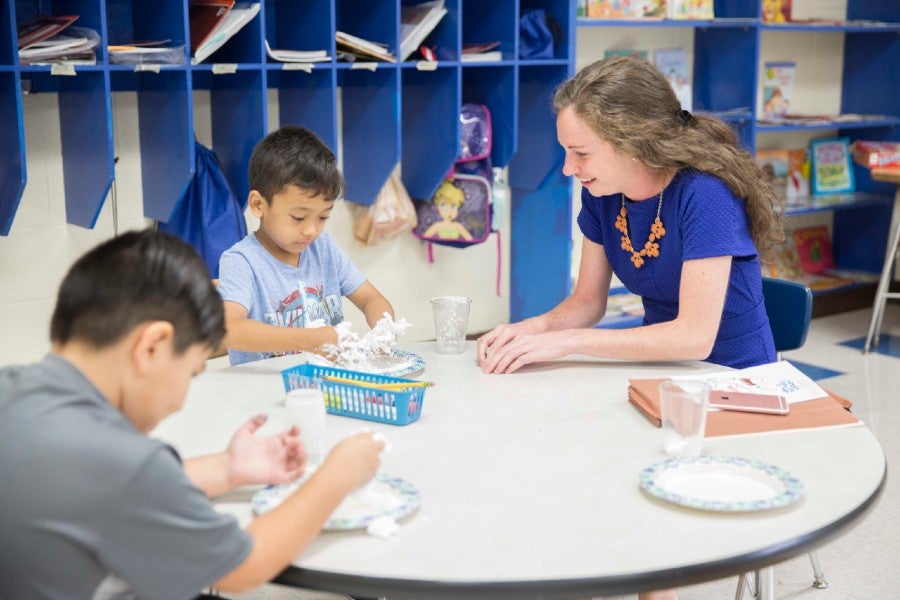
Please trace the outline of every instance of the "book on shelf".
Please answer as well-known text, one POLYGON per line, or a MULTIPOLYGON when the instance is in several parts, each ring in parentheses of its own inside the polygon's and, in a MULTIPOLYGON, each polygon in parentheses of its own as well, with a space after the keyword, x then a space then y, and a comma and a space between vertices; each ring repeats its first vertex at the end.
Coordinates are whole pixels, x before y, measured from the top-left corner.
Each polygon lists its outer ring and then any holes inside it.
POLYGON ((787 150, 788 156, 785 197, 788 202, 800 200, 808 197, 810 192, 809 187, 810 163, 808 151, 804 148, 791 148, 787 150))
POLYGON ((810 141, 811 173, 811 186, 813 195, 851 192, 855 190, 854 174, 851 162, 850 143, 847 137, 816 139, 810 141))
POLYGON ((461 50, 460 60, 464 62, 473 62, 498 61, 502 60, 502 51, 497 49, 500 45, 500 41, 492 41, 483 43, 471 43, 463 44, 461 50))
POLYGON ((640 19, 644 18, 659 19, 665 17, 666 7, 666 0, 647 0, 640 2, 635 2, 631 0, 587 0, 586 7, 586 14, 587 18, 610 19, 640 19))
POLYGON ((235 0, 192 0, 189 6, 190 49, 193 54, 204 43, 209 39, 213 32, 223 21, 235 4, 235 0))
MULTIPOLYGON (((190 17, 191 23, 191 43, 193 50, 192 64, 199 64, 220 48, 254 18, 260 10, 260 3, 235 3, 231 0, 226 0, 225 3, 231 2, 232 6, 226 9, 225 14, 221 15, 213 29, 200 39, 195 48, 194 23, 194 17, 190 17)), ((191 6, 192 12, 196 4, 204 5, 211 2, 220 4, 219 8, 226 8, 222 5, 222 0, 193 0, 191 6)), ((198 27, 198 35, 202 35, 201 31, 198 27)))
POLYGON ((80 15, 39 15, 25 22, 17 28, 17 48, 21 50, 39 42, 46 40, 60 33, 78 19, 80 15))
POLYGON ((813 226, 794 229, 792 233, 793 240, 798 253, 801 268, 804 273, 811 274, 821 274, 827 269, 834 269, 835 265, 828 228, 824 225, 813 226))
POLYGON ((649 59, 649 52, 646 50, 622 49, 608 49, 604 51, 604 58, 607 58, 615 56, 627 56, 647 60, 649 59))
POLYGON ((765 117, 781 117, 788 113, 791 103, 796 72, 796 63, 792 61, 772 61, 764 63, 763 74, 763 113, 765 117))
POLYGON ((400 57, 404 62, 421 44, 448 12, 444 5, 444 0, 430 0, 419 4, 405 5, 401 6, 400 57))
POLYGON ((784 243, 776 247, 771 260, 761 262, 763 274, 767 276, 783 279, 796 280, 800 279, 804 274, 800 264, 799 255, 793 239, 791 228, 784 227, 785 240, 784 243))
POLYGON ((341 31, 335 31, 335 38, 340 50, 350 54, 355 57, 367 59, 375 59, 396 64, 397 60, 388 49, 388 45, 376 43, 341 31))
POLYGON ((692 111, 692 96, 691 73, 688 54, 686 48, 667 48, 655 50, 654 61, 657 68, 668 80, 681 104, 682 109, 692 111))
POLYGON ((773 149, 761 149, 756 151, 755 159, 766 175, 769 181, 771 186, 782 198, 786 198, 787 191, 788 171, 789 155, 787 149, 781 148, 773 149))
POLYGON ((715 18, 714 11, 714 0, 666 0, 666 16, 671 19, 709 20, 715 18))
POLYGON ((762 0, 762 5, 761 10, 763 22, 769 24, 786 23, 791 21, 792 4, 792 0, 762 0))
POLYGON ((887 167, 900 167, 900 142, 890 141, 876 141, 856 140, 851 145, 851 151, 854 162, 869 169, 887 167))
POLYGON ((295 50, 272 49, 268 41, 269 40, 265 40, 265 46, 267 55, 275 61, 287 63, 304 63, 323 62, 331 60, 326 50, 309 50, 305 51, 295 50))

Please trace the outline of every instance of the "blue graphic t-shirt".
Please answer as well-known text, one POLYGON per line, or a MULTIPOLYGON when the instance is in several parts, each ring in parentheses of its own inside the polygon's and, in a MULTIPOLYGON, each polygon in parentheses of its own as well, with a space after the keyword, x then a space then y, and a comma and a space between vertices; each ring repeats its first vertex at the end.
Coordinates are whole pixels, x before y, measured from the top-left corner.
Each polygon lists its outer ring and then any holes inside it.
MULTIPOLYGON (((365 277, 327 233, 323 232, 300 256, 299 265, 293 267, 275 259, 257 240, 255 233, 250 234, 221 255, 219 266, 220 276, 218 290, 223 300, 237 303, 248 309, 248 318, 273 325, 285 327, 304 327, 321 318, 327 325, 335 325, 343 321, 342 298, 356 291, 365 281, 365 277)), ((229 350, 230 364, 235 365, 274 356, 276 353, 257 353, 229 350)))

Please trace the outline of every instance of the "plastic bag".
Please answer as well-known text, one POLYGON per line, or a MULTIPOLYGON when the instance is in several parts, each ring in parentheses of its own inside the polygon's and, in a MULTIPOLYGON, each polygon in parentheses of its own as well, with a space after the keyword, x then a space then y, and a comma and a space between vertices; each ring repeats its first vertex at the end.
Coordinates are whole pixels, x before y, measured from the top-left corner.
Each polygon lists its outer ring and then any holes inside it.
POLYGON ((354 236, 357 241, 365 246, 375 245, 381 242, 392 239, 401 233, 413 229, 418 223, 415 209, 408 193, 400 178, 400 165, 398 164, 393 171, 371 206, 364 206, 353 203, 351 210, 354 221, 354 236))

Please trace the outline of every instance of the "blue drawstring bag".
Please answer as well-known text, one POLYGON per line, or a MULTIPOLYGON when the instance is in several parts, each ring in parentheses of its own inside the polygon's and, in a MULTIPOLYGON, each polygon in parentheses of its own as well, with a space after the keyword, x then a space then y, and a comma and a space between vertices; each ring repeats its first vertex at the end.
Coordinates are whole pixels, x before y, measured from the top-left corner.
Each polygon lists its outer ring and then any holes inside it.
POLYGON ((202 257, 212 278, 218 278, 218 265, 221 254, 248 234, 242 208, 236 199, 213 151, 195 141, 195 174, 168 222, 158 224, 158 230, 172 234, 190 243, 202 257))
POLYGON ((554 42, 561 37, 558 24, 553 18, 547 15, 543 9, 535 9, 524 12, 521 16, 520 24, 519 57, 523 59, 552 59, 554 55, 554 42))

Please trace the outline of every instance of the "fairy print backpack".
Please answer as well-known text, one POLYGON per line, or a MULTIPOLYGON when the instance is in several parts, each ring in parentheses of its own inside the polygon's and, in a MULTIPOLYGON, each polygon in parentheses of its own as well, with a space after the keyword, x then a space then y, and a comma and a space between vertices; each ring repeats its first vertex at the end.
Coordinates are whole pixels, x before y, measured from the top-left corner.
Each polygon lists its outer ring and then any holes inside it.
POLYGON ((457 247, 463 247, 485 241, 491 231, 491 164, 490 155, 492 142, 490 112, 483 104, 465 103, 461 108, 459 119, 460 127, 460 143, 456 162, 430 200, 414 199, 419 224, 413 230, 413 235, 427 241, 457 247))

